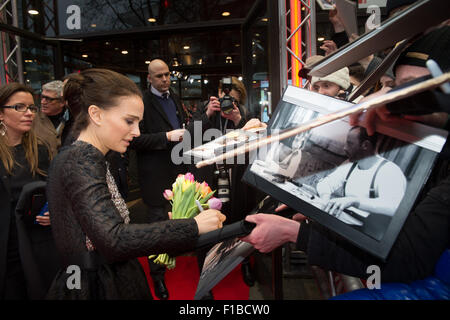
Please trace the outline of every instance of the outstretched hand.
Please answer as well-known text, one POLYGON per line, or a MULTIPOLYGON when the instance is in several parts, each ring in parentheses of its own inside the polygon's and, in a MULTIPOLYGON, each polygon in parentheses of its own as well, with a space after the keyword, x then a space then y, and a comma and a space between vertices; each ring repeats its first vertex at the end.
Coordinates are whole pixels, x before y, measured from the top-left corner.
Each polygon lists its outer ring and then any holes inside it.
MULTIPOLYGON (((349 124, 352 126, 360 126, 366 128, 368 135, 371 136, 375 133, 376 129, 376 124, 379 120, 387 122, 399 121, 400 117, 395 115, 392 115, 385 105, 380 106, 368 109, 366 112, 362 113, 353 114, 349 116, 349 124)), ((361 99, 360 103, 370 100, 374 98, 385 94, 393 88, 385 87, 373 94, 361 99)))
POLYGON ((258 250, 263 253, 269 252, 282 245, 287 242, 296 242, 300 224, 296 221, 272 214, 266 214, 260 213, 256 214, 248 215, 245 220, 256 224, 256 226, 248 236, 242 238, 241 240, 250 243, 258 250))

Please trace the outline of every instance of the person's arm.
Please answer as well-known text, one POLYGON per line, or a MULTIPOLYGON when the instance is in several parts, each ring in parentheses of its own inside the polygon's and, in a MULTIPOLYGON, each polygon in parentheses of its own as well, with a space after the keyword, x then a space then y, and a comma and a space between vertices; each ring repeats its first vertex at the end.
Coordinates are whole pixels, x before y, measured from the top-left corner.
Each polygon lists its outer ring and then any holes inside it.
POLYGON ((351 167, 352 163, 348 163, 340 166, 330 174, 318 182, 316 188, 318 195, 325 200, 330 199, 332 193, 342 187, 345 179, 351 167))
POLYGON ((324 211, 334 214, 340 214, 345 209, 349 207, 355 207, 368 212, 392 216, 394 215, 404 195, 406 188, 406 179, 401 169, 391 162, 387 162, 380 168, 375 178, 375 182, 374 187, 377 192, 377 196, 373 198, 367 197, 358 197, 350 195, 343 197, 331 199, 324 211))
POLYGON ((162 132, 152 133, 148 132, 146 123, 145 122, 145 115, 143 120, 139 123, 140 136, 135 138, 131 141, 130 148, 140 151, 157 150, 164 150, 169 149, 170 143, 167 136, 167 132, 162 132))
MULTIPOLYGON (((125 224, 122 217, 113 203, 106 181, 106 169, 102 161, 94 161, 88 157, 76 157, 63 164, 63 169, 58 172, 64 182, 64 192, 67 196, 72 207, 73 214, 84 232, 92 242, 97 250, 109 261, 120 261, 152 254, 166 253, 174 255, 194 250, 196 240, 200 230, 204 230, 205 226, 199 227, 195 219, 180 219, 157 222, 150 224, 125 224)), ((217 228, 219 220, 217 220, 213 229, 217 228)))
POLYGON ((260 213, 246 216, 245 220, 249 222, 256 223, 257 225, 248 236, 242 238, 242 240, 251 244, 258 250, 264 253, 272 251, 276 248, 288 242, 293 242, 294 244, 297 240, 300 224, 299 222, 294 220, 285 218, 274 214, 266 214, 260 213))

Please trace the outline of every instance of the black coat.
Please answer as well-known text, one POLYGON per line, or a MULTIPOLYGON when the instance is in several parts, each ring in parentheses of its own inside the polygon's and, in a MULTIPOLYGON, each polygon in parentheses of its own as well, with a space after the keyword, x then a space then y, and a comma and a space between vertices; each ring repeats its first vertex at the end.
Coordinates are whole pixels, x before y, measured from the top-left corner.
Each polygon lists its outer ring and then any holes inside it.
MULTIPOLYGON (((141 135, 133 140, 130 147, 136 151, 138 172, 140 188, 143 201, 148 205, 153 206, 165 206, 167 202, 162 195, 165 189, 170 189, 178 174, 183 174, 187 169, 185 165, 177 165, 172 162, 171 157, 172 148, 177 144, 167 141, 166 132, 171 131, 178 128, 173 128, 163 108, 156 98, 150 90, 144 91, 144 112, 143 119, 140 123, 140 127, 141 135)), ((186 115, 179 99, 172 91, 170 96, 174 101, 177 108, 177 116, 181 125, 186 122, 186 115)))
POLYGON ((51 165, 47 188, 47 192, 55 242, 64 266, 57 274, 48 293, 47 299, 148 299, 152 298, 144 273, 137 259, 139 257, 166 252, 172 256, 194 250, 198 234, 198 229, 194 219, 182 219, 144 224, 125 224, 123 219, 114 203, 106 181, 106 159, 100 151, 88 143, 79 141, 62 149, 54 159, 51 165), (78 265, 81 269, 81 290, 67 289, 66 265, 78 265), (88 255, 86 244, 86 236, 90 239, 95 249, 92 256, 88 255), (101 257, 97 260, 90 260, 96 257, 101 257))
MULTIPOLYGON (((54 275, 55 267, 57 261, 51 236, 51 227, 46 227, 27 222, 17 218, 16 212, 16 218, 19 246, 19 252, 21 259, 28 290, 29 298, 34 299, 43 299, 54 275), (37 270, 32 270, 29 266, 35 266, 37 270), (36 275, 39 275, 39 280, 36 275)), ((9 177, 1 161, 0 162, 0 295, 4 290, 7 255, 7 246, 10 232, 11 214, 11 193, 9 177)), ((49 164, 49 153, 47 148, 39 144, 39 168, 47 172, 49 164)), ((44 177, 36 175, 34 181, 44 180, 44 177)))

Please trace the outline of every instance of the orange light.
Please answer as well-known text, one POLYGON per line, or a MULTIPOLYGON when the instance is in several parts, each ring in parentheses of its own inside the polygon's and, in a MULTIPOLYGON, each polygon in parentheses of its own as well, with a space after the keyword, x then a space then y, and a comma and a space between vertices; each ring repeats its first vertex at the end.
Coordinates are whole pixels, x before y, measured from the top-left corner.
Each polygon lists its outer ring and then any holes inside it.
MULTIPOLYGON (((296 30, 298 26, 299 26, 301 22, 300 1, 298 0, 290 0, 291 9, 290 22, 291 26, 290 27, 291 30, 296 30)), ((300 58, 302 57, 301 38, 301 28, 290 38, 290 46, 292 51, 296 56, 300 58)), ((301 79, 297 76, 301 68, 301 63, 293 55, 291 58, 291 73, 292 85, 299 87, 301 82, 300 81, 301 79)))

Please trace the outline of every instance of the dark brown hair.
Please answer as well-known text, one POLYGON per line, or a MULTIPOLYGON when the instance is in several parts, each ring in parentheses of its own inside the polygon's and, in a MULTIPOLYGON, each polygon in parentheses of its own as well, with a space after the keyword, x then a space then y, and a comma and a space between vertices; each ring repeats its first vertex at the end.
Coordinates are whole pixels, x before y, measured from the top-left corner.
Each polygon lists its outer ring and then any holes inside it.
POLYGON ((74 131, 78 133, 85 129, 89 123, 88 107, 92 105, 95 105, 102 109, 106 109, 116 106, 118 98, 129 96, 138 96, 142 98, 142 94, 140 90, 134 82, 125 76, 113 71, 105 69, 94 69, 83 70, 81 73, 69 75, 68 80, 64 87, 64 96, 70 110, 75 117, 74 131))
MULTIPOLYGON (((33 129, 23 135, 22 140, 22 144, 24 147, 27 161, 29 162, 31 171, 33 175, 37 174, 46 175, 43 171, 38 168, 38 140, 34 133, 33 129)), ((24 92, 30 93, 34 98, 34 93, 33 89, 25 85, 18 83, 10 83, 0 87, 0 106, 4 106, 15 93, 24 92)), ((12 148, 7 143, 5 136, 0 135, 0 159, 7 172, 11 174, 15 163, 14 154, 12 148)), ((4 112, 3 111, 0 107, 0 112, 4 112)))

